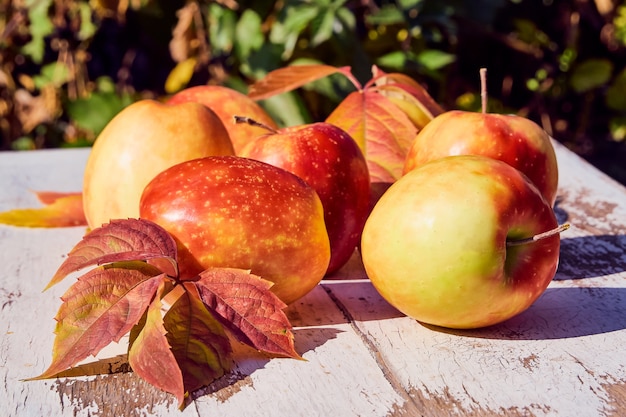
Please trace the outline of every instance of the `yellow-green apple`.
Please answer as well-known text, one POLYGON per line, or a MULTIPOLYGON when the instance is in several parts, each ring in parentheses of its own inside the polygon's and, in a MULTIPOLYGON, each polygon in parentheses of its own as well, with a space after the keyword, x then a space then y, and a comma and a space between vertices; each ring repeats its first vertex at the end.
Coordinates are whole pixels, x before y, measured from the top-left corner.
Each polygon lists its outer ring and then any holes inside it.
POLYGON ((90 228, 98 227, 112 219, 135 218, 139 216, 139 201, 144 188, 155 175, 171 166, 184 161, 210 155, 233 155, 234 151, 227 131, 221 121, 213 111, 198 103, 188 103, 177 105, 169 105, 146 99, 135 102, 118 113, 107 125, 97 138, 88 159, 85 170, 83 184, 83 202, 85 215, 90 228))
POLYGON ((325 274, 330 258, 330 245, 324 222, 323 207, 318 195, 304 180, 285 170, 256 160, 234 156, 216 156, 196 159, 178 164, 157 175, 145 188, 140 205, 140 218, 153 221, 167 230, 176 239, 179 250, 179 276, 183 279, 191 279, 200 272, 210 267, 229 267, 247 269, 256 275, 273 282, 272 291, 287 304, 301 298, 319 283, 325 274))
POLYGON ((370 195, 370 182, 367 163, 362 152, 350 135, 338 127, 324 122, 314 123, 284 128, 258 137, 244 148, 239 155, 262 161, 285 169, 300 177, 316 190, 324 208, 324 216, 331 247, 331 256, 327 274, 337 271, 349 260, 359 242, 363 226, 369 213, 370 195))
POLYGON ((559 257, 560 233, 565 227, 559 227, 552 208, 534 185, 520 171, 501 161, 483 156, 466 155, 441 158, 409 172, 392 185, 376 204, 363 229, 361 252, 365 270, 374 286, 387 301, 408 316, 425 323, 452 328, 476 328, 496 324, 523 312, 544 292, 555 274, 559 257))
POLYGON ((235 124, 234 116, 245 116, 272 128, 277 128, 276 123, 266 111, 255 101, 246 95, 236 90, 224 86, 214 85, 203 85, 186 88, 180 91, 169 98, 166 103, 198 102, 212 109, 220 118, 228 131, 236 153, 240 151, 251 139, 261 134, 265 133, 263 129, 257 126, 249 124, 235 124))

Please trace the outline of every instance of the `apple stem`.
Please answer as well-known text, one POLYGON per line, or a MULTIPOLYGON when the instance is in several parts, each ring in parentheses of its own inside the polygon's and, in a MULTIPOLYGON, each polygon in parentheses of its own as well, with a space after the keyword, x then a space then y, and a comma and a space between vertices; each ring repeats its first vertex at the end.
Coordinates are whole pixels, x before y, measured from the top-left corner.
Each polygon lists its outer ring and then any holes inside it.
POLYGON ((481 94, 481 100, 482 114, 486 114, 488 110, 488 103, 487 80, 487 69, 482 67, 479 71, 480 76, 481 94))
POLYGON ((257 121, 249 117, 236 115, 234 117, 235 123, 240 124, 244 123, 253 126, 262 128, 270 132, 274 133, 278 133, 279 132, 275 129, 267 125, 257 121))
POLYGON ((507 240, 506 245, 510 247, 511 246, 515 246, 522 245, 530 243, 547 238, 560 233, 570 228, 570 224, 568 222, 557 227, 546 232, 540 233, 528 238, 521 239, 517 240, 507 240))

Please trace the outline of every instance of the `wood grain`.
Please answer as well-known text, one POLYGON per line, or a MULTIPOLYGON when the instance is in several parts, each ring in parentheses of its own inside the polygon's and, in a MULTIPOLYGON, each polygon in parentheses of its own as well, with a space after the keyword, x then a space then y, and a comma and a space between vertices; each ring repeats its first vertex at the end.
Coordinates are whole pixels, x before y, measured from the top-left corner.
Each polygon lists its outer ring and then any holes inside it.
MULTIPOLYGON (((560 187, 556 211, 560 222, 570 222, 572 227, 563 234, 560 266, 550 287, 530 309, 505 323, 481 330, 455 331, 426 326, 403 316, 380 297, 365 275, 357 252, 344 268, 287 309, 295 333, 296 349, 306 360, 272 359, 237 345, 232 372, 192 394, 186 409, 179 411, 175 399, 143 382, 127 366, 124 340, 55 380, 23 381, 42 372, 50 364, 56 312, 60 304, 59 297, 71 283, 73 275, 42 294, 42 290, 71 247, 82 238, 85 228, 27 229, 0 226, 0 413, 7 416, 325 416, 329 415, 348 416, 614 416, 626 414, 626 361, 623 353, 626 340, 626 189, 556 143, 560 172, 560 187)), ((0 175, 5 185, 0 190, 0 211, 20 207, 35 207, 40 205, 32 191, 79 191, 88 150, 58 150, 0 154, 0 175)))

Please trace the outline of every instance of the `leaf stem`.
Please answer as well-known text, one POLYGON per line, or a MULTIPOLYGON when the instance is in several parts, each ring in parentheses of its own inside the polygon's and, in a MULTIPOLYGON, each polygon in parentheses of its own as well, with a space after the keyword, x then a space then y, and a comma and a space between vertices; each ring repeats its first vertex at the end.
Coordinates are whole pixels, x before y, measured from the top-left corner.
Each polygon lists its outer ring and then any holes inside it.
POLYGON ((507 240, 506 244, 507 247, 523 245, 547 238, 560 233, 570 228, 570 223, 565 223, 555 228, 545 232, 537 234, 531 237, 517 240, 507 240))

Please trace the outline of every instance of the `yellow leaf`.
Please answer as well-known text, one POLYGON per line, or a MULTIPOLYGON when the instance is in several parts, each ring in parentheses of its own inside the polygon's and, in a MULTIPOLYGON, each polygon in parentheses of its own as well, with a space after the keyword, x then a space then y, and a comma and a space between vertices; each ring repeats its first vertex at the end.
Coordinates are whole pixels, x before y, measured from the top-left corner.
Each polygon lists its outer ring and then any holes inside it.
POLYGON ((174 93, 184 88, 189 82, 193 74, 197 60, 195 57, 190 57, 183 61, 178 63, 170 73, 167 78, 165 84, 165 91, 169 94, 174 93))

